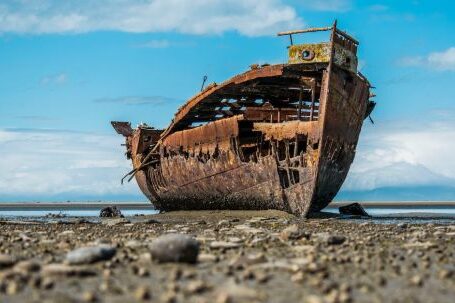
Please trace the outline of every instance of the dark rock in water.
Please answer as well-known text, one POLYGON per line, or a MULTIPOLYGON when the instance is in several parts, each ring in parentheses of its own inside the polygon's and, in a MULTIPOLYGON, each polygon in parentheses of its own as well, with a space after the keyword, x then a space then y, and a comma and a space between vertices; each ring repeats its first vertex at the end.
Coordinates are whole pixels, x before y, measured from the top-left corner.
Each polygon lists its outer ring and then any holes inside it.
POLYGON ((99 245, 101 246, 87 247, 79 248, 72 251, 67 254, 66 258, 66 262, 71 265, 78 264, 86 264, 93 263, 98 261, 107 260, 111 259, 116 253, 116 248, 106 245, 99 245))
POLYGON ((102 209, 101 209, 100 213, 100 217, 124 217, 121 212, 116 206, 109 206, 102 209))
POLYGON ((67 216, 64 213, 60 212, 56 214, 54 213, 49 213, 44 216, 47 218, 53 218, 57 219, 60 218, 64 218, 67 216))
POLYGON ((353 203, 351 204, 340 207, 339 206, 339 210, 340 214, 347 215, 365 216, 370 217, 370 216, 359 203, 353 203))
POLYGON ((173 262, 196 263, 199 250, 199 245, 198 241, 189 236, 181 234, 169 234, 158 237, 155 241, 153 241, 150 247, 153 259, 157 261, 162 263, 167 262, 173 262))

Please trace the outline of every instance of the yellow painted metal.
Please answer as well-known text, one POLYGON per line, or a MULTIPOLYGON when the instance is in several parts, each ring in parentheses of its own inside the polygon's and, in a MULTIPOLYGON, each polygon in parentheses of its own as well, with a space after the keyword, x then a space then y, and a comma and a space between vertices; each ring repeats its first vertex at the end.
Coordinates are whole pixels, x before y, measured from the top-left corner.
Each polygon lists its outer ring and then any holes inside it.
POLYGON ((330 56, 330 43, 319 43, 317 44, 305 44, 291 45, 289 48, 289 63, 324 63, 329 62, 330 56), (309 60, 302 59, 302 52, 308 51, 314 54, 313 58, 309 60))
MULTIPOLYGON (((305 44, 291 45, 289 48, 289 57, 288 61, 290 64, 301 63, 328 63, 330 60, 330 44, 328 41, 323 43, 311 44, 305 44), (311 54, 308 59, 303 58, 302 54, 305 50, 311 54)), ((357 69, 358 60, 356 55, 352 51, 347 49, 342 46, 335 44, 334 63, 341 67, 356 73, 357 69)))

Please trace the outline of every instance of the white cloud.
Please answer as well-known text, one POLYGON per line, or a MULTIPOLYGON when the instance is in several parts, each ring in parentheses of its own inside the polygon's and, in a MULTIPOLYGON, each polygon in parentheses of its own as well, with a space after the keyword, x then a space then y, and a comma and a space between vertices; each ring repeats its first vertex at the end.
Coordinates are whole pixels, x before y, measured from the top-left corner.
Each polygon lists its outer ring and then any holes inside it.
POLYGON ((172 45, 171 44, 168 40, 152 40, 136 45, 136 47, 143 48, 167 48, 172 45))
MULTIPOLYGON (((80 33, 92 31, 109 30, 131 32, 164 32, 171 31, 194 34, 217 34, 227 31, 235 31, 248 36, 272 34, 280 30, 297 28, 303 26, 303 21, 298 17, 294 8, 285 4, 280 0, 189 0, 101 0, 97 1, 83 0, 78 1, 38 0, 31 3, 27 1, 8 1, 0 5, 0 32, 43 34, 41 33, 80 33)), ((336 5, 340 1, 328 1, 336 5)))
POLYGON ((328 11, 341 12, 350 10, 352 5, 351 0, 317 0, 315 1, 303 1, 297 2, 295 3, 299 3, 305 8, 306 8, 319 11, 328 11))
POLYGON ((455 186, 455 163, 453 155, 455 148, 455 121, 452 117, 436 116, 436 112, 432 114, 437 122, 424 123, 413 121, 407 121, 383 123, 377 123, 373 126, 365 124, 359 143, 357 154, 343 189, 348 190, 369 190, 391 186, 455 186))
POLYGON ((161 96, 122 96, 124 97, 110 98, 102 98, 94 100, 94 102, 99 103, 113 103, 129 105, 154 105, 156 106, 161 105, 165 105, 177 101, 177 100, 169 97, 161 96))
POLYGON ((399 63, 405 66, 421 66, 433 69, 444 71, 455 71, 455 47, 451 47, 446 50, 439 52, 435 52, 431 53, 424 57, 422 56, 405 57, 400 59, 399 63))
POLYGON ((111 197, 115 195, 141 197, 137 185, 133 182, 120 185, 120 178, 131 169, 131 164, 124 156, 123 137, 116 135, 103 135, 65 131, 6 129, 0 129, 0 166, 2 170, 0 177, 0 197, 24 197, 50 199, 55 196, 89 196, 95 198, 111 197))
POLYGON ((58 73, 60 74, 48 75, 46 76, 41 79, 40 82, 43 85, 59 85, 64 84, 67 80, 68 76, 64 73, 58 73))
POLYGON ((370 6, 367 8, 371 11, 378 12, 383 12, 389 10, 389 7, 385 5, 381 4, 375 4, 370 6))

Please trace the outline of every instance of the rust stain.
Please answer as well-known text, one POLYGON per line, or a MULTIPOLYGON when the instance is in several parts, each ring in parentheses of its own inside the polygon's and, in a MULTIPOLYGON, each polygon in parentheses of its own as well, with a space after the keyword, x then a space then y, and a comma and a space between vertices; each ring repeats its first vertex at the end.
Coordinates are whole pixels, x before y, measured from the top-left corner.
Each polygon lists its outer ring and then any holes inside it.
POLYGON ((353 159, 363 121, 372 111, 374 103, 370 100, 370 84, 364 76, 357 72, 357 41, 347 34, 338 30, 335 24, 331 27, 281 33, 287 35, 312 31, 331 30, 330 42, 313 44, 291 45, 289 49, 289 63, 273 65, 252 65, 250 70, 219 84, 211 84, 180 107, 170 125, 164 130, 157 130, 145 125, 132 129, 129 123, 121 122, 112 123, 117 132, 126 138, 127 157, 132 159, 134 169, 127 175, 130 179, 134 176, 140 188, 159 210, 194 209, 279 209, 301 215, 324 208, 334 197, 345 179, 353 159))

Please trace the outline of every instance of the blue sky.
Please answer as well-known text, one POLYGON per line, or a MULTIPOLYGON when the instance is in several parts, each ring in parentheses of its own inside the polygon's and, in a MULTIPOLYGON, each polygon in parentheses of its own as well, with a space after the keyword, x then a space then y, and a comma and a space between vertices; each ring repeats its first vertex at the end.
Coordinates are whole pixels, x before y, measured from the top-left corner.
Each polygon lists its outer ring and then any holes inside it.
MULTIPOLYGON (((265 0, 259 1, 173 0, 59 1, 55 0, 19 1, 3 0, 0 4, 0 163, 0 200, 116 199, 143 200, 134 183, 120 187, 119 179, 130 166, 123 157, 122 138, 115 135, 109 124, 110 120, 123 120, 165 127, 178 107, 199 90, 203 76, 208 75, 209 82, 219 82, 247 69, 251 63, 280 63, 286 60, 287 39, 274 36, 278 31, 313 26, 327 26, 337 19, 340 28, 348 31, 360 41, 360 69, 376 87, 378 106, 373 115, 375 125, 365 124, 355 161, 339 198, 376 200, 386 199, 455 200, 455 85, 455 1, 368 1, 332 0, 323 1, 265 0)), ((315 34, 297 39, 318 40, 326 36, 315 34)))

